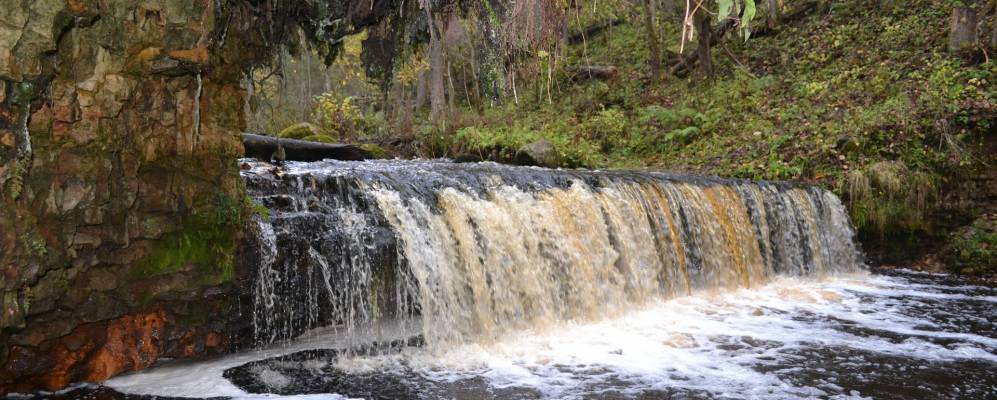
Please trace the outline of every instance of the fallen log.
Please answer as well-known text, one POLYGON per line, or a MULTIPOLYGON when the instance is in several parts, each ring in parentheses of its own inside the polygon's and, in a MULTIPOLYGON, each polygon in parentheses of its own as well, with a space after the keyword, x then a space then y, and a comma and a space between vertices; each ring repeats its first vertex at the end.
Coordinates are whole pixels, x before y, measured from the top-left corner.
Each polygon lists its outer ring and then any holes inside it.
POLYGON ((616 78, 618 74, 618 70, 617 67, 610 65, 579 65, 575 66, 569 66, 566 70, 572 74, 572 79, 576 81, 595 80, 611 80, 616 78))
MULTIPOLYGON (((808 2, 801 5, 794 11, 780 17, 780 23, 784 25, 784 24, 802 19, 812 13, 820 11, 821 5, 817 2, 808 2)), ((751 38, 757 38, 764 37, 775 34, 778 30, 777 27, 763 26, 758 29, 751 30, 751 38)))
MULTIPOLYGON (((292 139, 280 138, 280 145, 285 149, 286 161, 316 161, 324 159, 347 160, 363 160, 371 158, 367 152, 356 145, 344 144, 331 144, 292 139)), ((271 156, 277 152, 278 146, 278 138, 248 133, 241 133, 245 149, 245 156, 267 161, 271 161, 271 156)))
POLYGON ((588 40, 589 37, 596 35, 609 28, 623 24, 626 20, 622 18, 617 18, 601 24, 590 26, 579 32, 575 32, 570 34, 567 39, 569 44, 576 44, 588 40))

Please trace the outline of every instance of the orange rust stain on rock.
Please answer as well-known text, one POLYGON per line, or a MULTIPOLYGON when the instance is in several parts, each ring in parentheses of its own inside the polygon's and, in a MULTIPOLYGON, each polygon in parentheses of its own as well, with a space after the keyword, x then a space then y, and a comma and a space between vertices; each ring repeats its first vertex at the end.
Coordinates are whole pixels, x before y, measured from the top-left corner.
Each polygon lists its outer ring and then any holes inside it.
POLYGON ((136 370, 148 367, 162 355, 166 320, 165 313, 161 310, 145 314, 129 315, 110 322, 107 327, 107 338, 104 344, 89 361, 85 379, 92 381, 103 381, 119 373, 130 370, 136 370))
POLYGON ((219 334, 214 332, 212 332, 207 335, 206 339, 205 344, 207 348, 215 348, 224 347, 227 343, 226 338, 219 334))
POLYGON ((207 64, 209 57, 209 53, 206 46, 201 45, 191 49, 169 51, 167 55, 172 58, 183 61, 185 61, 196 64, 207 64))
POLYGON ((74 15, 78 16, 83 14, 89 11, 89 6, 88 8, 87 2, 79 0, 67 0, 67 7, 70 12, 74 15))

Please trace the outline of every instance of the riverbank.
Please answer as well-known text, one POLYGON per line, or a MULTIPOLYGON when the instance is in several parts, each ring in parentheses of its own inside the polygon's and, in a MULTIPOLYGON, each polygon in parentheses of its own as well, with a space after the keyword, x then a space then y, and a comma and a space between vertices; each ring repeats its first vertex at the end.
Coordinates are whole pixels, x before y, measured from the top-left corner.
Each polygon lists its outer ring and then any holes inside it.
MULTIPOLYGON (((552 74, 523 75, 517 100, 493 107, 469 107, 458 103, 443 125, 433 124, 427 111, 382 143, 401 143, 398 154, 534 163, 570 167, 647 167, 740 178, 789 180, 826 187, 844 199, 872 264, 911 264, 956 245, 953 233, 997 208, 997 118, 997 62, 990 59, 965 59, 946 52, 952 1, 918 0, 901 4, 892 1, 871 7, 866 1, 834 1, 826 14, 813 9, 749 39, 726 38, 714 50, 714 78, 693 72, 653 81, 648 74, 647 38, 637 18, 630 18, 568 46, 560 65, 552 74), (616 74, 606 79, 578 79, 569 69, 576 65, 612 65, 616 74)), ((946 271, 980 275, 995 274, 997 249, 977 246, 976 258, 947 257, 956 264, 946 271)), ((679 24, 663 23, 661 36, 664 49, 678 49, 679 24)), ((792 10, 808 3, 788 0, 786 8, 792 10)), ((965 246, 989 243, 984 239, 961 242, 965 246)), ((613 19, 613 11, 601 10, 602 18, 613 19)))

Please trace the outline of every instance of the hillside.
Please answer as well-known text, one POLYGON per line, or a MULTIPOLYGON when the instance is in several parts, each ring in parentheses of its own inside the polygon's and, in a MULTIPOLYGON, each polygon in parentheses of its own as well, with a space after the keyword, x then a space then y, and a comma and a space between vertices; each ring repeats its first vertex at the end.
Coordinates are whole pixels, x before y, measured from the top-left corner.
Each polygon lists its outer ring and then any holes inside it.
MULTIPOLYGON (((950 228, 967 223, 993 204, 994 135, 994 113, 997 102, 997 63, 987 60, 966 60, 946 53, 952 1, 919 0, 893 6, 871 7, 864 1, 834 1, 828 13, 804 10, 779 27, 746 39, 728 34, 713 50, 715 79, 694 72, 653 82, 649 77, 644 29, 633 17, 567 47, 565 65, 613 65, 619 76, 609 80, 573 80, 568 68, 558 67, 548 83, 543 73, 523 84, 516 100, 494 108, 460 107, 442 131, 427 122, 415 128, 423 156, 457 156, 468 154, 509 162, 524 145, 546 139, 556 149, 558 165, 572 167, 649 167, 755 179, 778 179, 817 184, 831 189, 846 201, 867 248, 879 262, 910 262, 923 254, 887 252, 921 242, 936 251, 950 228)), ((677 52, 680 24, 661 23, 664 48, 677 52)), ((806 10, 806 2, 790 1, 786 9, 806 10)), ((665 64, 669 64, 679 55, 670 53, 665 64)))

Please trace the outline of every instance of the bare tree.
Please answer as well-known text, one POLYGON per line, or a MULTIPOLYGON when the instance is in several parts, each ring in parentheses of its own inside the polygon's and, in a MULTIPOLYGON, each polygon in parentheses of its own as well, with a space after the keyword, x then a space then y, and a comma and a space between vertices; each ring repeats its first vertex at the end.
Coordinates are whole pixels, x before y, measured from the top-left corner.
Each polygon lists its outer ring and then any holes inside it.
POLYGON ((441 18, 433 17, 428 0, 424 5, 424 9, 426 13, 430 36, 429 54, 430 62, 430 95, 431 117, 434 122, 442 122, 447 115, 447 105, 445 96, 444 79, 444 70, 446 69, 443 57, 443 46, 440 27, 443 23, 441 18))
POLYGON ((781 18, 779 6, 779 0, 767 0, 767 10, 768 16, 767 20, 769 28, 775 28, 779 23, 781 18))
POLYGON ((662 0, 662 4, 665 15, 669 17, 674 17, 676 14, 676 9, 675 0, 662 0))
POLYGON ((697 49, 699 61, 700 69, 704 76, 712 79, 714 75, 711 50, 712 28, 710 15, 702 10, 695 15, 697 33, 699 36, 697 49))
POLYGON ((975 9, 971 7, 954 7, 951 19, 951 29, 949 38, 948 51, 955 53, 961 52, 975 47, 977 43, 977 14, 975 9))
POLYGON ((659 48, 659 43, 655 23, 655 0, 642 0, 642 4, 644 8, 644 19, 649 51, 649 63, 652 81, 656 82, 661 79, 661 56, 659 48))
POLYGON ((997 49, 997 0, 994 1, 994 14, 992 18, 992 24, 991 49, 997 49))

